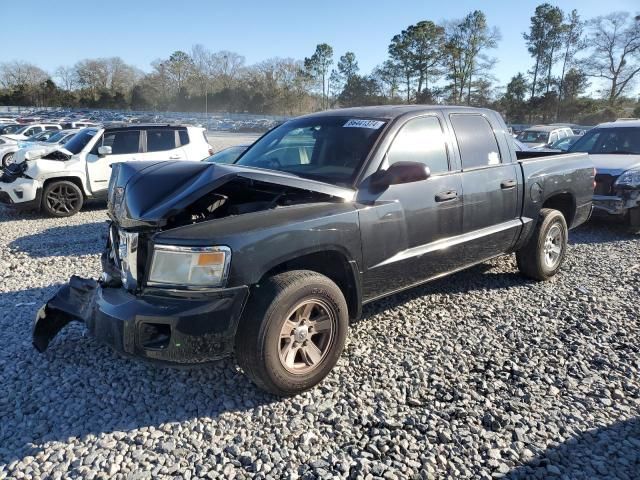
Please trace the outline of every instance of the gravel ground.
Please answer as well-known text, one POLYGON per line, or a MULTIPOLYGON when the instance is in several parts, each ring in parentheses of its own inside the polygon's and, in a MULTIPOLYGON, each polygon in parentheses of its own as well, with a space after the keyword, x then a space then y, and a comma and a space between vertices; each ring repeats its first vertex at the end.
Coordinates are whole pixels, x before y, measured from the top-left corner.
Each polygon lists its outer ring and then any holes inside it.
POLYGON ((72 274, 97 277, 106 216, 100 204, 69 219, 52 219, 0 210, 0 386, 0 477, 17 478, 317 478, 498 478, 640 478, 640 369, 638 303, 640 288, 640 236, 631 236, 615 225, 592 223, 573 232, 567 261, 561 273, 549 283, 533 283, 518 276, 513 258, 506 257, 365 307, 364 317, 351 328, 349 341, 339 365, 317 389, 284 401, 257 390, 230 361, 191 370, 164 368, 122 358, 87 336, 79 323, 65 328, 44 355, 37 354, 30 344, 31 325, 37 308, 72 274))

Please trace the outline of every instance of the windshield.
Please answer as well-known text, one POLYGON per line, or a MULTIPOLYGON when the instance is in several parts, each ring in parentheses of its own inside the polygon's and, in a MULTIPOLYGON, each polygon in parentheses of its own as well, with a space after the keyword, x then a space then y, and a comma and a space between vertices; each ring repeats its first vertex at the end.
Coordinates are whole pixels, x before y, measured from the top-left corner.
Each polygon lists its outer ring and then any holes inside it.
POLYGON ((243 145, 239 146, 232 146, 220 151, 209 157, 204 159, 205 162, 214 163, 222 163, 227 164, 234 163, 238 158, 248 147, 243 145))
POLYGON ((30 129, 30 125, 26 125, 14 131, 15 134, 21 134, 25 132, 29 127, 30 129))
POLYGON ((378 120, 358 119, 347 117, 318 116, 290 121, 276 128, 261 138, 237 160, 236 164, 281 171, 312 179, 343 186, 349 186, 353 183, 360 167, 363 163, 386 122, 378 120))
POLYGON ((640 127, 616 127, 612 128, 599 128, 591 129, 577 140, 569 149, 570 152, 583 152, 591 154, 640 154, 640 127))
POLYGON ((80 131, 70 140, 65 144, 64 148, 73 154, 79 154, 89 142, 97 133, 97 129, 92 128, 88 128, 80 131))
POLYGON ((527 143, 547 143, 549 134, 548 132, 535 131, 531 130, 526 131, 522 132, 518 135, 517 139, 522 142, 527 143))
POLYGON ((52 135, 46 140, 44 141, 47 143, 56 143, 62 139, 68 133, 63 132, 59 132, 52 135))
POLYGON ((14 133, 19 129, 23 128, 21 125, 17 124, 11 124, 13 125, 8 125, 1 127, 0 128, 0 132, 4 134, 9 134, 14 133))

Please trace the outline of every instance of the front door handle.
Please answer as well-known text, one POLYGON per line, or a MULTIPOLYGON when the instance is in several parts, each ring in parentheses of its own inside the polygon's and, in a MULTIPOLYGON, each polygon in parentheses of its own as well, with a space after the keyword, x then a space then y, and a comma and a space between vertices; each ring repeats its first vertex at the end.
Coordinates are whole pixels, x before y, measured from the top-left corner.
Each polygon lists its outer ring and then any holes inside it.
POLYGON ((181 159, 181 156, 179 155, 173 155, 169 156, 169 159, 181 159))
POLYGON ((517 184, 516 180, 510 179, 512 180, 506 180, 501 182, 501 189, 511 189, 516 187, 518 185, 517 184))
POLYGON ((443 202, 457 199, 458 194, 457 191, 452 190, 448 190, 450 191, 441 192, 435 195, 435 201, 438 202, 443 202))

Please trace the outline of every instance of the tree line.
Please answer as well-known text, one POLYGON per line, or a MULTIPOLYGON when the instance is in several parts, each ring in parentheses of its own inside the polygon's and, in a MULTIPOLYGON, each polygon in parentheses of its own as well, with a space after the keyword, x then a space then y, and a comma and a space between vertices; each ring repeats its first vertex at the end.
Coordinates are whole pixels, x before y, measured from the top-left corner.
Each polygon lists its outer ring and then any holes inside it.
POLYGON ((154 60, 146 73, 117 57, 88 59, 47 72, 28 62, 17 61, 0 64, 0 104, 170 111, 223 111, 294 115, 327 108, 398 103, 461 104, 499 109, 511 123, 562 121, 593 123, 617 117, 634 108, 640 116, 640 104, 634 92, 640 73, 640 15, 618 12, 588 20, 583 20, 576 9, 568 12, 544 2, 536 8, 527 31, 522 34, 532 61, 529 71, 516 73, 505 86, 499 85, 493 75, 497 59, 492 55, 501 40, 499 29, 491 25, 482 10, 475 10, 460 19, 437 23, 431 20, 423 20, 409 26, 390 39, 385 60, 368 73, 361 73, 355 53, 348 51, 337 57, 329 44, 322 43, 305 59, 273 58, 248 66, 243 55, 229 51, 211 51, 200 44, 189 51, 175 51, 166 58, 154 60))

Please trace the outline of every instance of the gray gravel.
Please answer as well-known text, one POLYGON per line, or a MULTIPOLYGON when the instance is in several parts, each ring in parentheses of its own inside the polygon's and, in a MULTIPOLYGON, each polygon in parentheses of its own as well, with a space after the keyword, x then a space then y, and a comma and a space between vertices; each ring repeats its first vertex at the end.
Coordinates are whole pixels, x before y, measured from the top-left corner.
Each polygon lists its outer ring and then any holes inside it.
POLYGON ((319 388, 295 398, 280 400, 257 390, 228 359, 212 367, 187 370, 156 367, 122 358, 88 337, 79 323, 66 327, 43 356, 30 346, 31 324, 37 309, 71 274, 98 276, 106 213, 99 204, 66 221, 0 210, 0 386, 0 478, 21 478, 297 478, 497 478, 638 478, 640 474, 640 369, 638 302, 640 290, 640 239, 613 225, 590 224, 572 233, 568 260, 561 274, 548 283, 532 283, 518 276, 513 258, 503 258, 368 306, 363 319, 353 326, 347 348, 337 368, 319 388))

